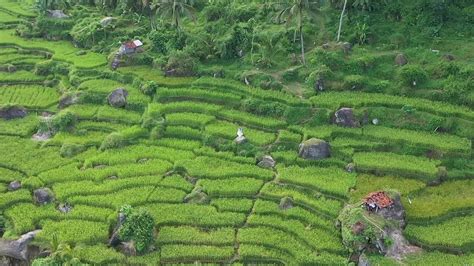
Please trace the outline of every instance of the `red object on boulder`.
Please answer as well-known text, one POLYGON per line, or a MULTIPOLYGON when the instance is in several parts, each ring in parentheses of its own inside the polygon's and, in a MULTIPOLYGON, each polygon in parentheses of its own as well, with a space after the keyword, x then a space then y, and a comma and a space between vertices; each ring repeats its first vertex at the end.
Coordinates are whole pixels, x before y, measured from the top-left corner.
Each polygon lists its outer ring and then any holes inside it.
POLYGON ((364 199, 364 203, 369 210, 374 210, 385 208, 392 206, 394 202, 393 201, 384 191, 380 191, 376 192, 373 192, 368 194, 364 199))

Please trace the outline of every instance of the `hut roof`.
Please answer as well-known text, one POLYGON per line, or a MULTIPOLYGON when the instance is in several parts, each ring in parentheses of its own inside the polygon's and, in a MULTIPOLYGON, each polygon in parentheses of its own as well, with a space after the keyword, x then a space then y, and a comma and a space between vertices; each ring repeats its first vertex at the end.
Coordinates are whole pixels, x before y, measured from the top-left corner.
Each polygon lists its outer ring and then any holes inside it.
POLYGON ((130 49, 134 49, 143 45, 143 43, 139 40, 133 40, 135 41, 131 41, 123 43, 123 44, 125 47, 130 49))
POLYGON ((390 206, 393 204, 393 200, 384 192, 383 191, 379 191, 377 192, 373 192, 368 194, 364 199, 364 203, 370 205, 376 205, 380 208, 385 208, 390 206))

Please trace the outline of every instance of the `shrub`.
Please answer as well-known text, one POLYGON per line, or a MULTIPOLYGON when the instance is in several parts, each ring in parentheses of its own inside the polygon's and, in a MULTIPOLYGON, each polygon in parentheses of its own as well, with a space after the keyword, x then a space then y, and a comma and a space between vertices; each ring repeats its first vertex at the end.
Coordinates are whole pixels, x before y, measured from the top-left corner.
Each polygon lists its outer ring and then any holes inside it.
POLYGON ((360 56, 352 60, 351 59, 350 66, 354 69, 350 69, 355 73, 366 72, 371 69, 375 66, 378 58, 372 55, 368 55, 367 54, 360 56))
POLYGON ((283 72, 282 77, 285 81, 295 81, 298 77, 298 69, 296 68, 291 68, 293 69, 289 69, 283 72))
POLYGON ((150 96, 154 94, 158 88, 159 87, 157 83, 154 81, 150 81, 142 83, 140 87, 140 91, 146 95, 150 95, 150 96))
POLYGON ((110 134, 105 138, 100 147, 100 150, 105 150, 114 148, 118 148, 124 146, 126 143, 126 141, 123 135, 117 132, 114 132, 110 134))
POLYGON ((39 125, 39 131, 42 132, 54 132, 52 133, 70 131, 76 123, 77 121, 76 115, 71 112, 67 111, 58 114, 51 119, 46 119, 41 121, 39 125))
POLYGON ((126 219, 119 232, 120 238, 126 241, 134 241, 136 250, 140 254, 146 253, 153 242, 153 237, 154 227, 155 223, 153 218, 150 213, 146 210, 142 208, 135 210, 129 205, 124 205, 120 211, 124 213, 126 217, 126 219))
POLYGON ((171 53, 167 63, 165 67, 166 70, 174 70, 174 75, 177 76, 191 76, 195 74, 196 70, 196 59, 193 58, 188 52, 180 50, 178 50, 171 53))
POLYGON ((428 80, 428 76, 425 70, 424 70, 420 67, 421 66, 408 64, 399 69, 398 74, 399 78, 404 85, 409 86, 416 86, 421 85, 428 80))
POLYGON ((254 114, 261 115, 276 117, 281 117, 283 114, 285 110, 286 106, 283 103, 265 101, 253 98, 246 98, 242 103, 242 107, 243 111, 249 112, 254 114))
POLYGON ((70 144, 67 143, 63 144, 60 150, 60 155, 63 157, 69 158, 74 156, 84 151, 87 148, 83 145, 77 144, 70 144))
POLYGON ((36 64, 35 67, 34 72, 36 75, 47 76, 51 74, 61 74, 66 75, 69 73, 69 69, 66 63, 63 63, 51 60, 47 60, 49 61, 43 61, 36 64))
POLYGON ((156 52, 163 53, 163 54, 167 53, 167 45, 166 47, 167 41, 171 38, 173 37, 169 36, 169 32, 161 30, 157 31, 155 30, 150 31, 147 36, 151 43, 151 49, 156 52))
POLYGON ((390 39, 390 43, 394 45, 397 48, 395 49, 400 49, 400 48, 405 46, 407 42, 407 40, 404 34, 398 33, 394 33, 396 34, 391 35, 389 39, 390 39))
POLYGON ((364 88, 367 84, 367 79, 360 75, 349 75, 345 77, 344 78, 344 87, 345 89, 356 90, 360 90, 364 88))
POLYGON ((149 107, 145 113, 143 114, 141 127, 143 128, 150 129, 157 127, 164 126, 165 120, 158 112, 153 112, 149 107))
POLYGON ((322 79, 323 80, 330 78, 333 74, 330 68, 327 66, 323 64, 324 65, 318 65, 315 70, 310 73, 306 79, 306 84, 311 87, 315 87, 314 86, 318 80, 322 79))
POLYGON ((333 51, 327 51, 321 48, 317 48, 312 51, 308 57, 310 63, 314 65, 322 65, 320 64, 327 66, 331 70, 337 70, 341 68, 341 66, 345 65, 342 53, 338 53, 333 51))
POLYGON ((66 131, 70 129, 70 128, 74 126, 77 120, 74 114, 70 112, 64 112, 66 113, 61 113, 53 118, 52 123, 53 128, 57 131, 66 131))

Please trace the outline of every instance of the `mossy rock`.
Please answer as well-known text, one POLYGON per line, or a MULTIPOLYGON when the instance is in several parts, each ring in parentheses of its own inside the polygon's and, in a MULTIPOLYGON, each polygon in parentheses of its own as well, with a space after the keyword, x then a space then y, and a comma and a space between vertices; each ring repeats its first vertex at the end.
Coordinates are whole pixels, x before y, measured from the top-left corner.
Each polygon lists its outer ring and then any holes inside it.
POLYGON ((208 204, 210 203, 210 199, 208 195, 199 187, 196 188, 184 198, 184 202, 186 203, 197 204, 208 204))
POLYGON ((326 141, 319 139, 315 138, 311 138, 301 143, 299 147, 299 156, 302 158, 309 160, 318 160, 330 157, 331 153, 330 146, 326 141))

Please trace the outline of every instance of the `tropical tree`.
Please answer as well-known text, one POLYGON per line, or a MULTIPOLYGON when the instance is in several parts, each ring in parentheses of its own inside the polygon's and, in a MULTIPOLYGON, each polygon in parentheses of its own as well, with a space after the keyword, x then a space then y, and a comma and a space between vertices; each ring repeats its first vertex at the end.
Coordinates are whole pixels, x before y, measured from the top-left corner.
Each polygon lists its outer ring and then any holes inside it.
POLYGON ((286 1, 278 3, 280 10, 277 16, 277 20, 280 24, 284 19, 287 26, 295 19, 297 24, 296 26, 294 35, 296 40, 296 33, 299 32, 300 37, 302 62, 304 66, 306 64, 305 57, 304 39, 303 32, 303 24, 305 23, 305 19, 316 11, 317 2, 311 2, 308 0, 286 0, 286 1))
POLYGON ((347 0, 344 0, 344 3, 342 11, 340 17, 338 32, 336 40, 337 40, 338 43, 340 39, 340 37, 342 26, 343 18, 346 8, 347 4, 347 0))
POLYGON ((193 8, 194 0, 154 0, 152 5, 152 9, 155 10, 154 15, 164 17, 171 19, 171 24, 179 30, 181 26, 181 21, 182 17, 188 16, 194 20, 196 16, 195 15, 195 9, 193 8))
POLYGON ((42 13, 46 13, 47 10, 57 9, 62 8, 64 8, 68 6, 68 2, 65 0, 36 0, 35 5, 36 9, 38 10, 42 13))

